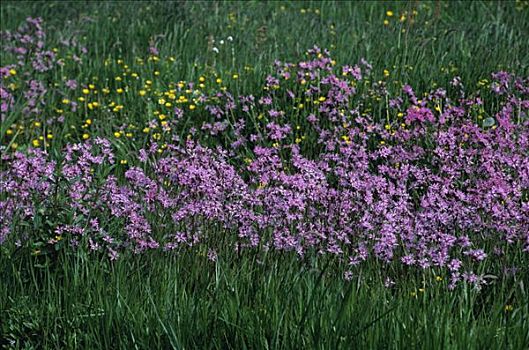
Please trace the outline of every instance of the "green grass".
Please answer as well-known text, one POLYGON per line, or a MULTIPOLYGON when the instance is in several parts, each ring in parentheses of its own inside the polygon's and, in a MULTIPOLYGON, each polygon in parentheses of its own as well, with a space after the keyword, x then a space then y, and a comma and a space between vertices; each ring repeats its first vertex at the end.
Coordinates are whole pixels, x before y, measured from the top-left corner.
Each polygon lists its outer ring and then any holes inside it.
MULTIPOLYGON (((410 271, 395 272, 399 277, 396 287, 384 288, 380 271, 388 267, 371 264, 364 267, 348 282, 324 260, 302 261, 291 255, 275 253, 223 254, 216 263, 194 253, 165 254, 151 253, 140 256, 125 256, 112 264, 104 258, 63 251, 56 257, 30 256, 2 247, 0 257, 0 345, 17 348, 110 348, 127 349, 174 348, 306 348, 329 349, 373 348, 388 349, 523 349, 529 347, 529 272, 523 270, 516 278, 500 276, 480 291, 461 286, 449 293, 446 279, 437 282, 436 275, 410 271)), ((52 44, 76 31, 90 51, 82 66, 67 69, 53 78, 59 81, 66 77, 89 83, 96 75, 99 81, 112 80, 122 69, 115 64, 104 65, 105 59, 122 59, 132 65, 136 57, 146 57, 149 41, 155 41, 162 57, 174 56, 175 62, 160 64, 161 78, 153 78, 154 65, 134 67, 143 78, 152 78, 157 89, 165 88, 168 81, 195 80, 202 75, 228 77, 237 72, 241 77, 236 81, 225 78, 227 85, 237 93, 254 93, 271 70, 274 59, 297 62, 312 45, 329 48, 339 64, 355 63, 364 56, 373 66, 375 79, 383 79, 383 69, 389 70, 392 81, 408 82, 419 91, 446 84, 457 73, 470 91, 492 72, 503 68, 521 75, 529 75, 529 5, 511 2, 365 2, 284 2, 157 2, 1 2, 1 30, 16 28, 27 16, 43 16, 52 44), (235 39, 231 46, 226 43, 218 55, 213 54, 211 39, 224 40, 230 35, 235 39), (398 21, 399 12, 417 10, 414 24, 398 21), (383 25, 386 9, 395 12, 388 26, 383 25)), ((89 131, 94 135, 111 136, 116 127, 127 121, 145 126, 153 107, 131 94, 123 98, 126 110, 117 119, 102 111, 76 113, 61 130, 53 130, 56 141, 51 149, 58 154, 63 144, 80 139, 81 133, 70 130, 89 116, 97 121, 89 131)), ((124 148, 119 155, 126 159, 127 147, 141 147, 142 139, 132 146, 115 141, 124 148)), ((38 130, 17 140, 21 145, 45 130, 38 130)), ((56 93, 51 99, 59 102, 62 97, 56 93)), ((388 85, 397 92, 401 85, 388 85)))
MULTIPOLYGON (((177 59, 174 75, 183 80, 194 78, 193 63, 208 64, 221 73, 239 70, 247 64, 254 66, 259 73, 269 72, 274 59, 293 60, 302 56, 306 50, 314 45, 330 49, 338 62, 355 63, 361 56, 371 62, 380 75, 386 67, 399 79, 425 87, 439 79, 441 67, 453 67, 462 77, 464 82, 475 83, 478 78, 488 78, 491 72, 500 68, 509 69, 520 74, 527 73, 529 49, 524 39, 529 30, 529 11, 526 5, 517 10, 515 2, 448 2, 444 3, 422 2, 315 2, 311 3, 293 2, 283 3, 245 2, 245 7, 236 2, 108 2, 102 3, 90 2, 14 3, 6 1, 2 4, 2 28, 14 28, 28 15, 43 17, 51 33, 51 40, 71 36, 73 31, 85 37, 92 61, 83 70, 87 75, 101 70, 102 58, 111 57, 129 59, 145 54, 151 39, 157 42, 162 56, 171 55, 177 59), (230 35, 235 39, 236 51, 213 55, 207 44, 211 38, 224 39, 230 35), (406 11, 411 14, 414 8, 417 12, 414 23, 398 21, 399 12, 406 11), (395 13, 388 26, 384 26, 385 11, 391 9, 395 13), (405 70, 404 65, 414 66, 413 71, 405 70), (303 8, 312 12, 300 13, 303 8)), ((252 89, 260 80, 244 82, 243 86, 252 89)))
POLYGON ((320 349, 353 348, 367 348, 498 349, 503 348, 522 349, 527 343, 529 325, 526 290, 527 274, 514 281, 505 279, 478 291, 463 287, 447 293, 445 281, 437 281, 431 276, 414 275, 404 276, 396 288, 386 289, 378 277, 380 266, 367 266, 349 282, 333 274, 326 262, 302 264, 290 255, 256 256, 252 254, 222 258, 215 263, 204 257, 185 253, 181 255, 163 256, 153 255, 128 257, 111 264, 92 257, 64 256, 54 265, 33 257, 7 259, 2 257, 2 266, 6 267, 2 274, 1 304, 4 336, 44 348, 316 348, 320 349), (504 311, 509 300, 518 300, 513 311, 504 311))

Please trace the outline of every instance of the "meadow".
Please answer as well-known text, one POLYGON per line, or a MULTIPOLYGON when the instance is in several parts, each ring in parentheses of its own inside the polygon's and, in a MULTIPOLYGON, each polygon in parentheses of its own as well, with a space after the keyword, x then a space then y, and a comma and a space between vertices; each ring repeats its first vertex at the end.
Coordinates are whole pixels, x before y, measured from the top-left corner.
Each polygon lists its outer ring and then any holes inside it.
POLYGON ((497 2, 332 2, 199 2, 27 2, 1 1, 0 112, 0 347, 7 349, 302 349, 529 349, 529 10, 529 1, 497 2))

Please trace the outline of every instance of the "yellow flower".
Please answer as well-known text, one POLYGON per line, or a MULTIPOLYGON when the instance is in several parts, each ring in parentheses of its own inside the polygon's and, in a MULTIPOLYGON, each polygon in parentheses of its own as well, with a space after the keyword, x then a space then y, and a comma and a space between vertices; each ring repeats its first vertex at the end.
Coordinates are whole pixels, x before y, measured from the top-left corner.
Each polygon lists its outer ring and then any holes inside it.
POLYGON ((239 78, 238 74, 233 74, 232 78, 236 80, 237 79, 239 78))
POLYGON ((6 132, 7 135, 12 135, 13 133, 14 132, 10 129, 9 128, 6 132))
POLYGON ((84 133, 82 136, 83 139, 86 140, 91 136, 87 133, 84 133))
POLYGON ((94 90, 95 89, 95 85, 94 84, 90 84, 88 85, 89 89, 94 90))
POLYGON ((146 92, 145 90, 140 90, 139 93, 140 96, 145 96, 146 92))
POLYGON ((439 282, 443 280, 444 279, 440 276, 436 276, 436 281, 439 282))
POLYGON ((201 83, 205 82, 205 78, 202 76, 199 77, 199 82, 201 82, 201 83))
POLYGON ((18 72, 14 69, 10 69, 9 71, 10 75, 15 76, 17 73, 18 72))
POLYGON ((40 144, 39 140, 35 139, 32 141, 32 145, 35 147, 39 147, 40 145, 40 144))
POLYGON ((383 21, 384 25, 387 26, 389 25, 389 21, 387 19, 383 21))
POLYGON ((86 95, 88 95, 90 93, 89 89, 86 89, 86 88, 82 90, 82 93, 86 95))
POLYGON ((115 133, 114 131, 114 135, 116 138, 120 138, 121 137, 121 133, 116 131, 115 133))
POLYGON ((51 134, 47 134, 47 139, 52 139, 53 137, 53 135, 51 134))
POLYGON ((40 127, 41 125, 41 123, 37 121, 35 122, 34 123, 35 128, 36 127, 40 127))
POLYGON ((115 91, 119 94, 122 94, 124 90, 121 88, 119 88, 115 91))
POLYGON ((222 79, 221 78, 217 78, 216 81, 217 84, 221 84, 222 83, 222 79))
POLYGON ((67 99, 63 99, 62 102, 64 104, 69 104, 70 102, 71 101, 67 99))
POLYGON ((192 104, 190 105, 189 106, 190 111, 191 110, 195 110, 196 109, 196 105, 192 104))
POLYGON ((120 164, 125 165, 128 163, 127 160, 120 160, 120 164))
POLYGON ((390 73, 387 69, 383 69, 385 70, 383 71, 384 77, 389 77, 390 73))
POLYGON ((509 305, 505 305, 504 309, 506 312, 510 312, 513 311, 513 305, 507 304, 509 305))
POLYGON ((144 133, 149 133, 150 132, 150 128, 149 127, 145 127, 143 130, 144 133))
POLYGON ((389 10, 385 12, 387 13, 386 14, 388 17, 392 17, 394 15, 393 11, 389 10))

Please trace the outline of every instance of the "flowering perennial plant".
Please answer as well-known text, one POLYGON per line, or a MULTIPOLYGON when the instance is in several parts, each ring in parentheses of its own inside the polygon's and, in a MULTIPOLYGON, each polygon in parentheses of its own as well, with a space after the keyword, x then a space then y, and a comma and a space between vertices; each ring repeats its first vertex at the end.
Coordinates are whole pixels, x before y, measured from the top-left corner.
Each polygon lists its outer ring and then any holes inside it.
MULTIPOLYGON (((492 73, 489 89, 482 95, 466 94, 457 76, 446 89, 438 88, 420 97, 410 85, 403 85, 401 92, 392 97, 384 81, 369 81, 373 68, 366 60, 339 68, 328 51, 313 47, 305 61, 294 63, 275 62, 275 73, 267 76, 260 94, 235 96, 227 89, 210 91, 198 89, 194 83, 178 83, 179 87, 157 101, 171 112, 158 111, 143 131, 149 136, 127 155, 130 162, 117 162, 116 143, 109 137, 83 137, 84 141, 67 142, 60 157, 38 147, 2 153, 0 208, 0 243, 14 242, 18 246, 37 240, 55 247, 60 240, 77 249, 105 252, 112 260, 127 252, 140 253, 150 250, 177 251, 204 244, 212 261, 223 248, 289 251, 302 257, 309 255, 334 257, 349 276, 351 270, 370 260, 408 267, 444 269, 451 279, 451 286, 462 280, 478 284, 484 261, 503 261, 509 256, 529 254, 529 79, 505 72, 492 73), (173 100, 186 102, 192 100, 188 108, 172 106, 173 100), (485 113, 492 100, 494 112, 485 113)), ((20 60, 16 64, 2 68, 2 78, 30 64, 40 75, 59 63, 52 51, 46 51, 40 20, 30 19, 18 32, 5 34, 9 45, 2 49, 15 53, 20 60)), ((27 113, 37 113, 49 86, 28 74, 24 93, 27 113)), ((3 121, 14 105, 14 94, 1 85, 3 121)), ((80 83, 68 79, 66 87, 74 92, 80 83)), ((128 134, 125 127, 114 133, 116 139, 128 134)), ((159 52, 152 46, 149 53, 155 57, 159 52)))

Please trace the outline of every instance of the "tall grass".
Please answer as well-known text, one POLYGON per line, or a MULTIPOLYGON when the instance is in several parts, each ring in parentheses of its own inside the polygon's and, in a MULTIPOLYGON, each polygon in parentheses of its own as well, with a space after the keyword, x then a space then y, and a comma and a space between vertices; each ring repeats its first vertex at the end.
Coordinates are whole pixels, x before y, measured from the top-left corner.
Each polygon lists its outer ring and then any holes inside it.
MULTIPOLYGON (((395 271, 401 276, 396 285, 385 287, 381 271, 390 267, 371 262, 348 281, 332 272, 332 261, 303 259, 284 253, 224 252, 216 262, 196 253, 127 255, 116 261, 79 252, 62 251, 56 256, 30 256, 0 245, 0 345, 9 348, 103 348, 107 349, 190 348, 284 348, 349 349, 353 348, 482 349, 523 349, 529 347, 529 271, 523 269, 515 276, 491 276, 481 291, 462 285, 450 292, 443 276, 418 271, 395 271)), ((387 69, 394 81, 411 83, 419 92, 436 85, 445 86, 454 74, 460 75, 465 86, 471 87, 501 68, 523 75, 529 74, 529 6, 522 2, 297 2, 7 2, 1 2, 1 30, 16 28, 27 16, 43 16, 52 43, 77 32, 88 48, 88 61, 73 74, 80 81, 114 79, 119 67, 103 65, 106 59, 131 61, 147 52, 150 43, 156 43, 162 57, 173 56, 176 60, 164 69, 164 81, 195 80, 207 70, 221 76, 242 75, 240 80, 228 82, 235 93, 251 93, 260 87, 274 60, 295 60, 313 45, 329 48, 338 62, 354 62, 363 57, 373 64, 377 78, 387 69), (219 44, 229 36, 234 38, 233 44, 219 44), (406 10, 406 21, 398 18, 406 10), (211 50, 218 45, 219 55, 211 50)), ((143 103, 131 101, 125 118, 144 124, 148 119, 143 103)), ((94 134, 110 135, 118 121, 102 118, 94 134)), ((50 150, 59 154, 62 144, 58 143, 50 150)), ((148 74, 152 67, 146 65, 141 73, 148 74)), ((401 86, 388 86, 396 92, 401 86)))

